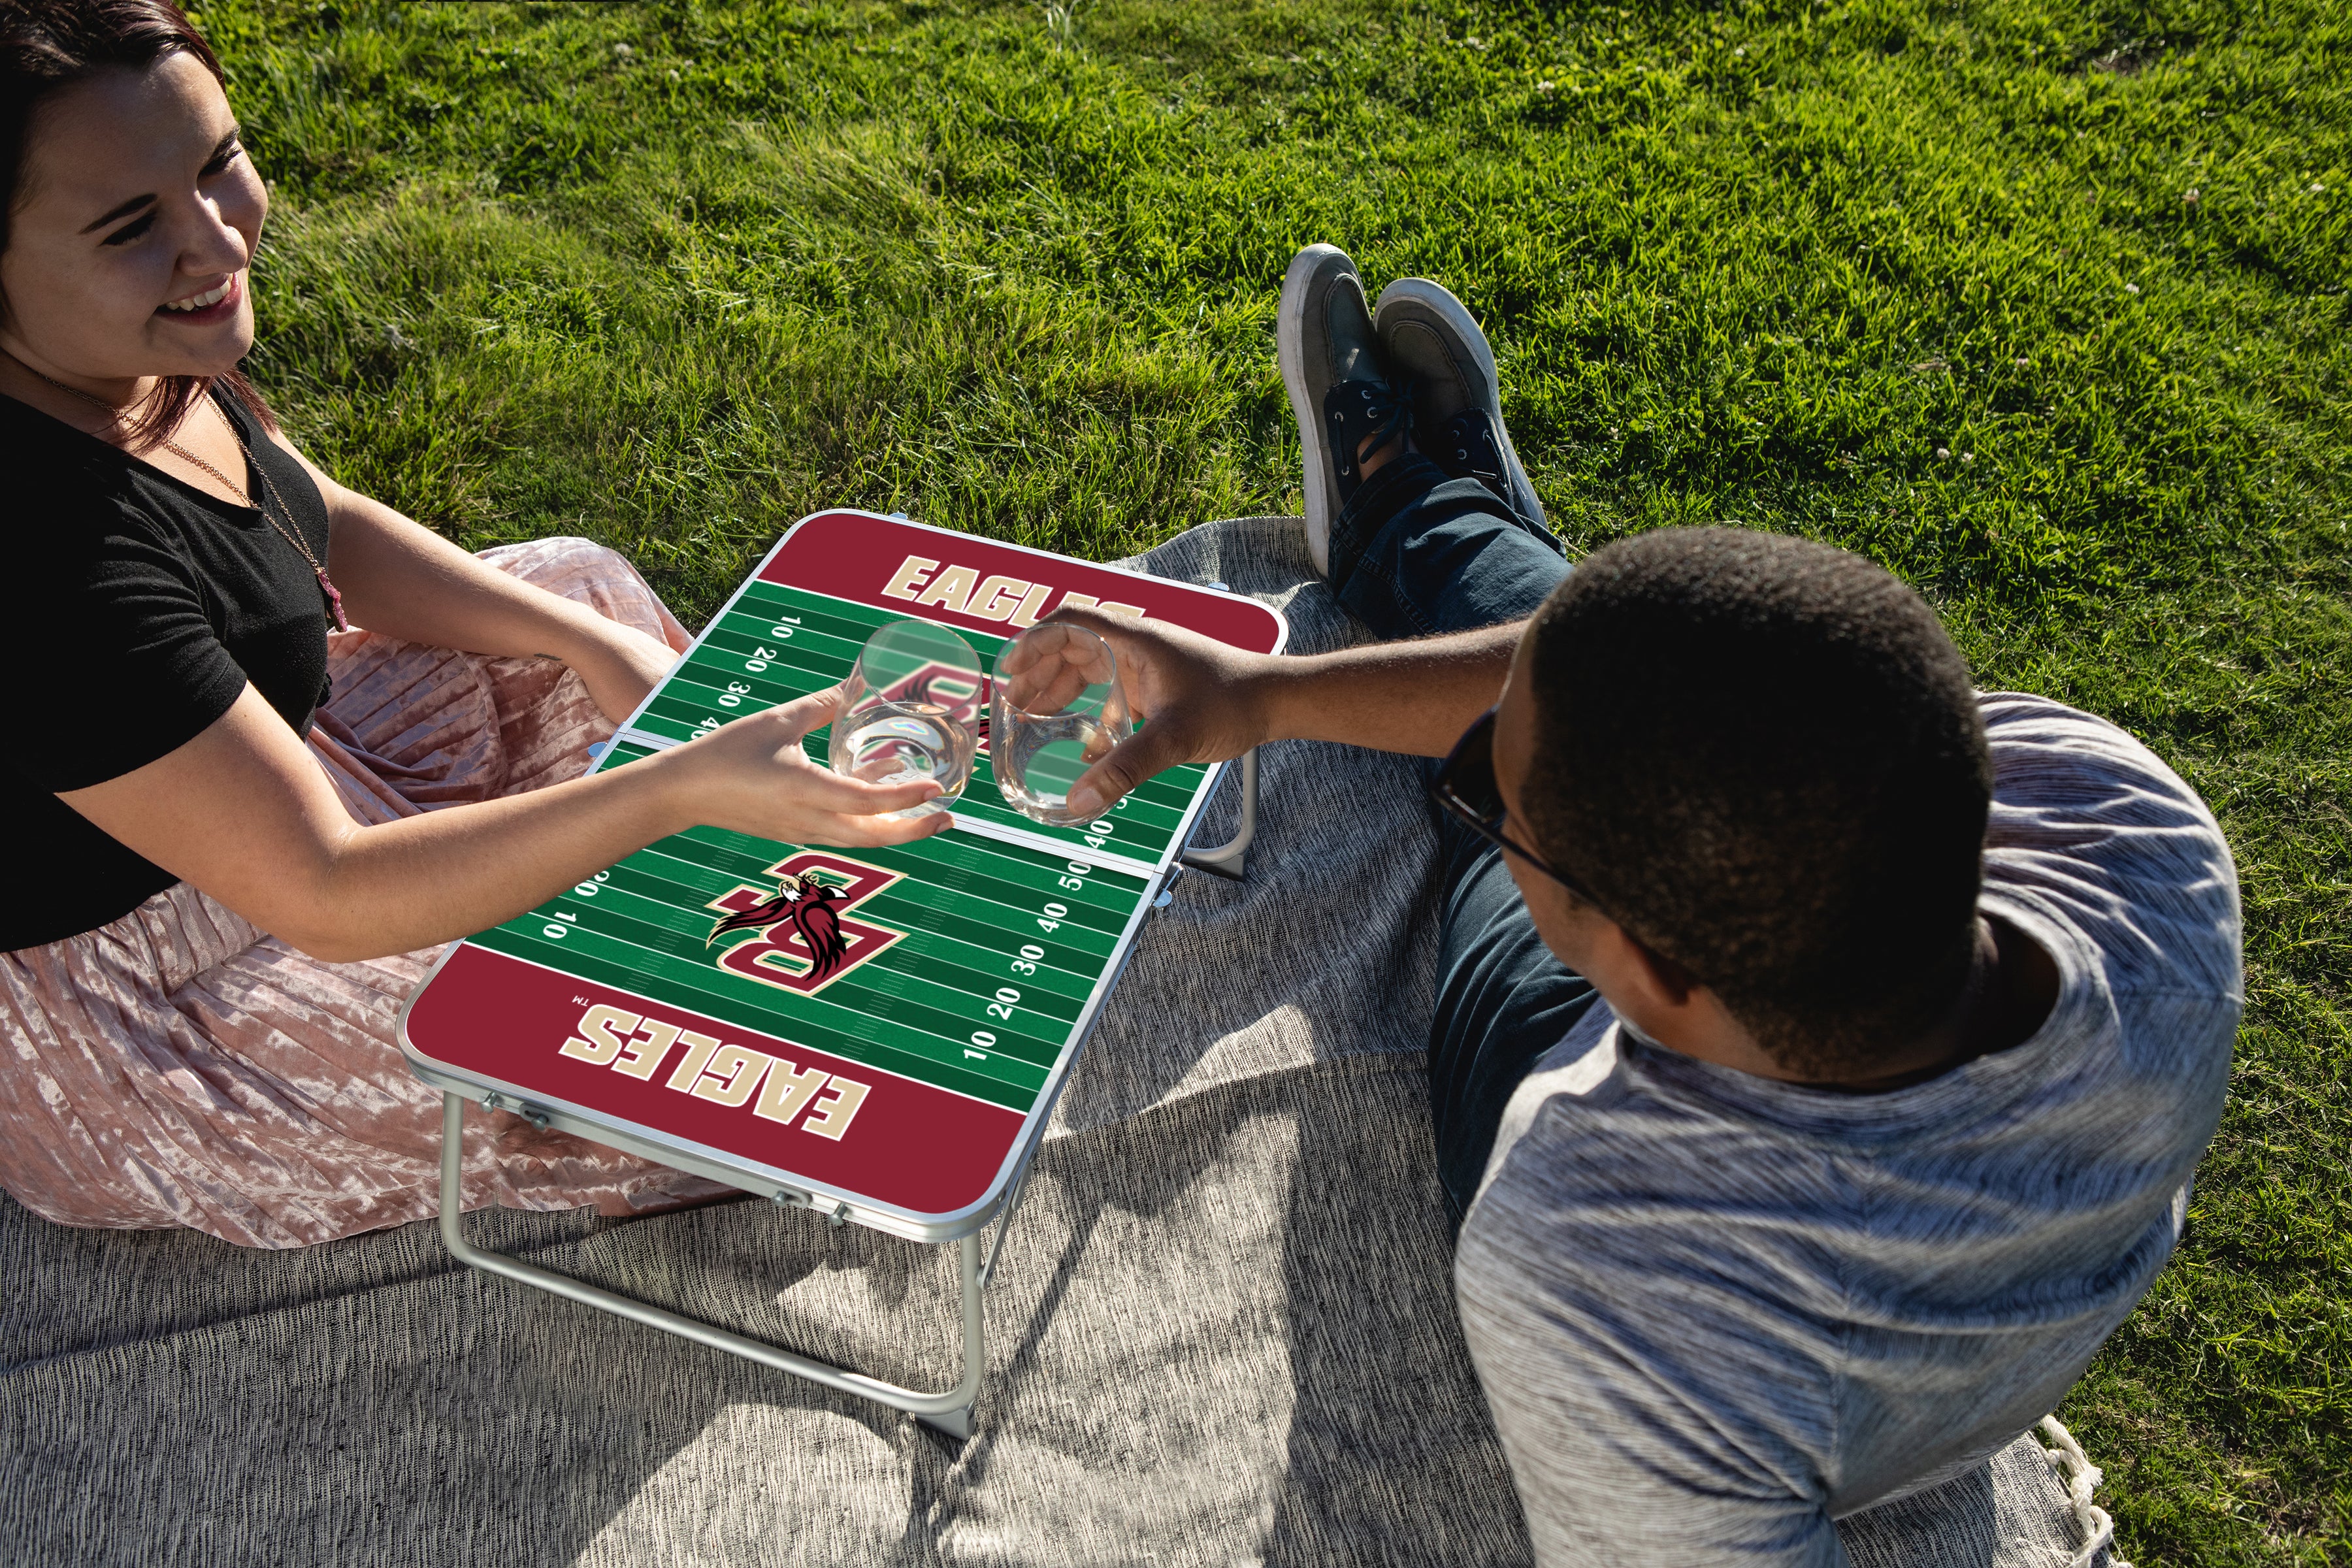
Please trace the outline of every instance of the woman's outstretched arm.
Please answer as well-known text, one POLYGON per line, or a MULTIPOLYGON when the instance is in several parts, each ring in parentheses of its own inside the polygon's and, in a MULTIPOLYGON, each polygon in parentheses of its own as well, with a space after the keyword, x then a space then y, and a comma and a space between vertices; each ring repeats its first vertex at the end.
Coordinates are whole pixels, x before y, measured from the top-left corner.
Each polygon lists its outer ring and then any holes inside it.
POLYGON ((329 567, 353 625, 411 642, 493 656, 547 656, 561 659, 579 674, 602 711, 616 723, 625 718, 678 657, 660 640, 607 619, 587 605, 531 585, 461 550, 385 503, 340 485, 280 436, 275 438, 307 468, 321 491, 331 526, 329 567))
POLYGON ((250 685, 225 716, 170 754, 108 782, 59 797, 111 837, 282 940, 323 961, 345 962, 400 952, 467 935, 513 917, 656 839, 701 823, 791 843, 865 846, 908 842, 948 826, 946 813, 889 822, 877 816, 917 805, 939 793, 931 782, 886 787, 848 779, 816 766, 801 749, 801 736, 832 720, 835 698, 824 692, 736 721, 689 743, 617 769, 507 799, 448 807, 378 826, 354 823, 308 747, 250 685))

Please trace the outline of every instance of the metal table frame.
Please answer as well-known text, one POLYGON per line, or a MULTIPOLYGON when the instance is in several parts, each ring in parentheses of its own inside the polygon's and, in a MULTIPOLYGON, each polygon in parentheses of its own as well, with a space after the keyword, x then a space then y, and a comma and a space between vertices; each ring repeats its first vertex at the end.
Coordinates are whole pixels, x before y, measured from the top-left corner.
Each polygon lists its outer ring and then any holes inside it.
MULTIPOLYGON (((1051 1115, 1069 1075, 1064 1073, 1034 1120, 1033 1135, 1000 1205, 959 1238, 962 1368, 956 1384, 942 1393, 925 1394, 794 1352, 472 1243, 464 1233, 462 1205, 463 1122, 467 1096, 445 1087, 439 1214, 440 1235, 452 1255, 467 1265, 808 1381, 906 1412, 954 1439, 968 1439, 974 1432, 974 1407, 985 1364, 982 1293, 995 1268, 1051 1115), (992 1218, 998 1222, 995 1237, 983 1262, 980 1237, 992 1218)), ((1242 757, 1240 816, 1234 837, 1208 850, 1187 847, 1169 868, 1150 899, 1155 908, 1167 906, 1175 878, 1187 867, 1231 879, 1241 879, 1257 821, 1257 769, 1255 751, 1242 757)), ((539 1127, 551 1126, 733 1184, 730 1174, 705 1160, 679 1161, 677 1152, 646 1140, 617 1136, 612 1131, 490 1093, 480 1101, 486 1111, 510 1108, 539 1127)), ((779 1189, 771 1195, 779 1207, 818 1205, 779 1189)), ((825 1215, 836 1227, 846 1221, 845 1205, 825 1215)))

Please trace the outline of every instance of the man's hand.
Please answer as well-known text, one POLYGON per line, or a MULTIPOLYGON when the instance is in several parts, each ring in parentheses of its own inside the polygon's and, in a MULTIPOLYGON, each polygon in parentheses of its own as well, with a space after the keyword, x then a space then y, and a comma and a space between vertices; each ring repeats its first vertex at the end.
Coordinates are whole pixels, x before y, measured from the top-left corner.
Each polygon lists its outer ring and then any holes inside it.
POLYGON ((1414 755, 1443 756, 1481 710, 1497 701, 1526 622, 1517 622, 1412 642, 1366 644, 1325 654, 1279 657, 1249 653, 1160 620, 1139 620, 1087 609, 1056 611, 1039 629, 1064 622, 1094 630, 1113 647, 1129 702, 1148 725, 1083 774, 1069 795, 1072 809, 1089 820, 1150 776, 1178 763, 1225 762, 1267 741, 1293 739, 1328 741, 1414 755))
POLYGON ((1088 609, 1066 609, 1040 623, 1039 632, 1066 622, 1095 632, 1109 643, 1118 662, 1119 679, 1132 710, 1146 725, 1084 773, 1069 793, 1070 808, 1091 821, 1145 780, 1174 765, 1228 761, 1269 738, 1263 690, 1277 662, 1269 656, 1249 653, 1162 621, 1142 621, 1088 609))

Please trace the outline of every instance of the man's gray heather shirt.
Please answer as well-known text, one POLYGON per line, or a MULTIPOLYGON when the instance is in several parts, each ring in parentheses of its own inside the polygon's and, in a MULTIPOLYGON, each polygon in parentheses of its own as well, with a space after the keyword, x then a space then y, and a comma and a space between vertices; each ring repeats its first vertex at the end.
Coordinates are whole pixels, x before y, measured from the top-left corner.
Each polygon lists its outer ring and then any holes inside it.
POLYGON ((1873 1096, 1822 1093, 1708 1065, 1629 1038, 1601 1005, 1546 1057, 1512 1100, 1456 1259, 1462 1316, 1542 1563, 1644 1568, 1845 1563, 1832 1521, 1958 1474, 2049 1413, 2147 1287, 2179 1236, 2192 1169, 2217 1125, 2242 1000, 2241 920, 2233 863, 2214 819, 2189 788, 2147 749, 2113 725, 2042 698, 1997 693, 1982 698, 1996 778, 1980 907, 2030 936, 2055 959, 2062 983, 2053 1013, 2031 1040, 1907 1089, 1873 1096))

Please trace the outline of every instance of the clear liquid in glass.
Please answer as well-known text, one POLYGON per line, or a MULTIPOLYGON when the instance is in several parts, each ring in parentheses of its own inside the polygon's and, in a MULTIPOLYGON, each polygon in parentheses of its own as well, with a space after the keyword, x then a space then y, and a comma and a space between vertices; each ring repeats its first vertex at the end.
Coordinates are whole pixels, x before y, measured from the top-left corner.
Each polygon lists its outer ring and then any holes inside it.
POLYGON ((1003 740, 992 740, 992 763, 1007 803, 1038 821, 1065 826, 1079 819, 1068 810, 1068 793, 1091 764, 1108 753, 1121 739, 1095 714, 1065 714, 1045 719, 1024 714, 1007 727, 1011 733, 1003 740))
POLYGON ((1030 818, 1052 826, 1072 826, 1088 819, 1070 810, 1067 796, 1081 776, 1133 732, 1112 648, 1097 634, 1074 625, 1048 622, 1025 631, 999 651, 992 690, 991 766, 1005 802, 1030 818))
POLYGON ((941 785, 941 794, 919 806, 884 815, 887 819, 910 818, 948 808, 961 796, 971 774, 976 746, 971 731, 942 704, 870 700, 835 722, 830 742, 830 763, 835 772, 872 783, 897 784, 931 779, 941 785))

